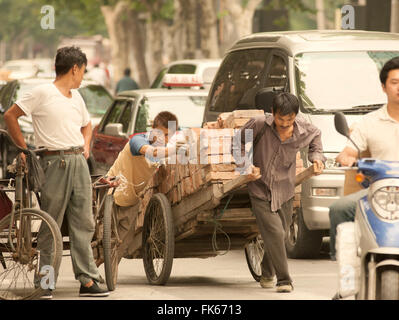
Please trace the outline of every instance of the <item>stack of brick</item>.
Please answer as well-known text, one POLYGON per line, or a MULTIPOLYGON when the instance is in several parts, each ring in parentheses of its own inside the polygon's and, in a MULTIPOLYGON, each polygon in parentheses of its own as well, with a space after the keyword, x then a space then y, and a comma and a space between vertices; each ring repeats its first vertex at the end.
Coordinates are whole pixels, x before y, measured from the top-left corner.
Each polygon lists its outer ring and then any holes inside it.
MULTIPOLYGON (((242 126, 252 117, 260 116, 264 114, 262 110, 239 110, 227 113, 223 113, 219 116, 218 121, 206 124, 204 128, 193 128, 185 131, 186 141, 190 147, 189 156, 182 161, 179 155, 175 164, 167 164, 160 167, 152 180, 141 194, 140 211, 144 211, 152 195, 157 192, 165 194, 172 206, 177 204, 187 197, 212 184, 219 183, 223 184, 239 176, 231 151, 232 138, 236 129, 242 126)), ((296 175, 304 170, 303 162, 298 151, 297 158, 297 164, 296 175)), ((295 196, 294 207, 300 206, 300 195, 301 189, 299 185, 295 190, 295 196)), ((138 221, 138 225, 142 225, 143 216, 138 221)))

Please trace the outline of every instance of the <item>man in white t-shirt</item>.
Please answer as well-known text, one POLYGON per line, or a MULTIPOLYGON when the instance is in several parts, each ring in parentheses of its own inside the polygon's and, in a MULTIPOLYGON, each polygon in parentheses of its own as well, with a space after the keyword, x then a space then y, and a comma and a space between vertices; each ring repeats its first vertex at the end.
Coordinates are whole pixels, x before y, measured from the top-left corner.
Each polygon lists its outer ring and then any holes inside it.
MULTIPOLYGON (((49 213, 55 220, 60 228, 65 216, 68 225, 70 241, 72 262, 75 278, 81 282, 80 296, 108 296, 108 292, 100 288, 97 284, 101 278, 94 261, 91 245, 95 225, 92 213, 92 202, 91 179, 86 159, 88 158, 92 131, 91 121, 83 99, 76 89, 80 87, 87 63, 86 55, 77 47, 65 47, 57 50, 55 61, 56 78, 53 83, 37 86, 32 91, 27 93, 6 112, 4 117, 10 136, 23 148, 27 147, 18 124, 18 118, 23 115, 31 115, 33 124, 36 146, 48 149, 42 156, 41 161, 46 176, 46 180, 41 190, 41 209, 49 213)), ((47 238, 49 230, 41 230, 38 239, 38 246, 41 251, 41 266, 47 264, 45 252, 49 251, 47 238)), ((42 298, 50 299, 53 295, 48 289, 42 298)))
MULTIPOLYGON (((352 127, 351 138, 356 144, 361 152, 369 150, 372 158, 390 161, 399 161, 399 56, 388 61, 383 67, 380 73, 380 79, 383 91, 387 94, 387 104, 377 110, 367 114, 357 123, 352 127)), ((342 198, 331 205, 329 214, 330 218, 330 251, 331 259, 335 261, 335 242, 337 225, 346 221, 354 221, 357 201, 367 194, 367 189, 349 195, 342 198)), ((349 141, 344 149, 338 156, 336 160, 344 166, 352 166, 358 157, 358 152, 355 146, 349 141)))

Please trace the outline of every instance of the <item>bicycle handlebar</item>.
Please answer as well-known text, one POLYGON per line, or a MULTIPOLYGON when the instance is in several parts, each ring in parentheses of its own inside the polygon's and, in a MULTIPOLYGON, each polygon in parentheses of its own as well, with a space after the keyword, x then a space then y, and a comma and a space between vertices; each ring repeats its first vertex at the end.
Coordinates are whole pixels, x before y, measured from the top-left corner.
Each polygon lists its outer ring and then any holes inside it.
POLYGON ((2 129, 0 129, 0 135, 2 135, 6 136, 9 141, 18 151, 23 153, 27 155, 30 152, 38 153, 43 152, 47 150, 47 148, 40 148, 31 150, 23 148, 16 144, 12 137, 10 135, 6 130, 2 129))

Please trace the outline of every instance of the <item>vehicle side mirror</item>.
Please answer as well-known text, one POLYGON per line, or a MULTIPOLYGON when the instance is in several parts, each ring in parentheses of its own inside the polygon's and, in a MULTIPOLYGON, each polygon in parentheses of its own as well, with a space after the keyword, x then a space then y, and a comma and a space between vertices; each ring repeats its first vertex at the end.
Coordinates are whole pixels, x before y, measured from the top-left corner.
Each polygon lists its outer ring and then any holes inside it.
POLYGON ((336 112, 334 118, 334 122, 336 130, 342 135, 348 138, 353 144, 356 148, 358 152, 358 157, 360 160, 361 156, 361 152, 359 148, 356 144, 351 138, 350 135, 350 131, 345 117, 343 113, 341 112, 336 112))
POLYGON ((255 107, 258 109, 263 110, 268 113, 272 113, 273 100, 276 95, 277 94, 284 91, 284 87, 266 87, 261 89, 260 89, 255 96, 255 107))
POLYGON ((106 125, 104 130, 104 134, 114 136, 120 137, 124 137, 126 136, 123 131, 123 125, 120 123, 110 123, 106 125))
POLYGON ((336 114, 335 112, 334 121, 336 130, 342 135, 348 138, 349 138, 350 135, 349 130, 346 119, 343 113, 341 112, 337 112, 336 114))

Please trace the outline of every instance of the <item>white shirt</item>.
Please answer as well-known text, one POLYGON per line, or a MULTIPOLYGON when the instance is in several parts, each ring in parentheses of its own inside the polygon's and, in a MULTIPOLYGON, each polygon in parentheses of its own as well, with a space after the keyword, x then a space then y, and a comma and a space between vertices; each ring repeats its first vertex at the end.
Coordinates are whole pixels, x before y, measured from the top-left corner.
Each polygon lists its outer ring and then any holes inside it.
POLYGON ((81 132, 81 128, 86 126, 91 120, 83 99, 77 90, 71 90, 72 97, 68 98, 61 93, 55 85, 52 83, 37 86, 31 92, 27 92, 16 104, 20 107, 27 116, 31 116, 32 120, 35 138, 35 145, 39 147, 43 146, 51 150, 61 150, 84 145, 84 138, 81 132))
MULTIPOLYGON (((399 161, 399 122, 390 117, 387 110, 387 105, 385 105, 377 110, 364 115, 361 120, 353 125, 351 136, 352 140, 354 141, 361 151, 361 152, 369 149, 372 158, 375 158, 380 160, 395 161, 399 161)), ((347 146, 357 150, 349 140, 347 146)))

